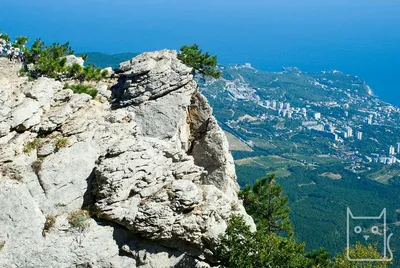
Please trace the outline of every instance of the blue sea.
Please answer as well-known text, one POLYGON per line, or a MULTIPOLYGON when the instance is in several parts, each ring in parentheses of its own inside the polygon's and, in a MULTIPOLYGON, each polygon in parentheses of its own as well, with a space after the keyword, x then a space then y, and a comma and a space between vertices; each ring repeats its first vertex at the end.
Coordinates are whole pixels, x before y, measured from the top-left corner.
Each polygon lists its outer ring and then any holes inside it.
POLYGON ((177 49, 182 45, 196 42, 205 50, 218 55, 221 64, 239 63, 252 63, 255 67, 263 70, 278 71, 284 66, 295 66, 305 71, 338 70, 361 77, 370 85, 376 95, 384 100, 400 106, 400 0, 282 0, 278 1, 262 0, 204 0, 200 1, 186 0, 150 0, 146 1, 118 0, 82 0, 58 1, 44 0, 26 1, 2 0, 0 6, 0 28, 13 36, 24 34, 34 38, 40 37, 48 43, 70 41, 75 50, 81 52, 97 51, 109 53, 150 51, 164 48, 177 49))

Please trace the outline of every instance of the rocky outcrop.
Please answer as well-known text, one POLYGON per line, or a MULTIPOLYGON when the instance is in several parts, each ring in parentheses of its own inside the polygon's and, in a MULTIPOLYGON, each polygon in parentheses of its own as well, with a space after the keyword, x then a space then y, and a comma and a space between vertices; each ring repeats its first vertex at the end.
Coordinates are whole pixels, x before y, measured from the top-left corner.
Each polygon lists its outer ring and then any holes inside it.
POLYGON ((139 104, 149 100, 154 100, 183 87, 193 80, 192 69, 186 66, 177 60, 177 56, 176 52, 168 51, 158 51, 160 52, 145 53, 136 57, 129 61, 120 64, 120 69, 123 73, 124 81, 123 90, 118 97, 120 105, 139 104))
POLYGON ((75 94, 59 82, 45 78, 32 82, 16 75, 18 67, 0 58, 0 199, 0 259, 0 266, 33 267, 209 267, 217 264, 214 256, 219 234, 223 233, 232 214, 243 214, 250 225, 254 226, 237 196, 238 187, 232 157, 229 152, 226 138, 218 125, 206 100, 198 91, 190 69, 178 61, 176 52, 164 50, 140 55, 130 61, 121 64, 118 81, 108 80, 96 86, 112 99, 111 103, 92 99, 87 94, 75 94), (82 209, 89 209, 91 217, 74 217, 82 209), (106 93, 109 83, 114 83, 111 93, 106 93))
POLYGON ((69 55, 65 57, 66 59, 66 66, 72 66, 74 64, 80 64, 78 65, 82 66, 84 65, 84 61, 82 57, 78 57, 74 55, 69 55))

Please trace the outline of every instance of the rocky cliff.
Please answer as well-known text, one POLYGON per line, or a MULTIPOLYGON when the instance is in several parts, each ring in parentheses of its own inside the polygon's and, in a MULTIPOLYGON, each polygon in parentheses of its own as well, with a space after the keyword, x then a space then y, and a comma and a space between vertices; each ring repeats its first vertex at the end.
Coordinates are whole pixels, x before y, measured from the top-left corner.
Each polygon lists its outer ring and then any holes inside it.
POLYGON ((87 94, 74 94, 72 90, 64 88, 61 82, 43 77, 30 83, 26 77, 17 77, 19 66, 0 57, 0 267, 209 267, 217 264, 214 256, 219 234, 225 231, 227 221, 232 214, 243 214, 249 223, 253 224, 237 197, 238 188, 232 156, 229 152, 226 138, 213 116, 207 100, 198 91, 190 69, 178 61, 176 52, 164 50, 140 55, 129 61, 121 64, 118 79, 109 79, 96 85, 101 96, 93 100, 87 94))

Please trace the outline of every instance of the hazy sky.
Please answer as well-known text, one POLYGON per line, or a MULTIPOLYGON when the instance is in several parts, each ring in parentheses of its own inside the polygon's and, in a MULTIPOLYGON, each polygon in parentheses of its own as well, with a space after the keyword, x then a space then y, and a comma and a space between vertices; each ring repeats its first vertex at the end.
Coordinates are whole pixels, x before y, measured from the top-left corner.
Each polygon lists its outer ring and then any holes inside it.
POLYGON ((297 66, 306 70, 338 69, 361 76, 372 84, 373 88, 396 88, 400 93, 400 83, 398 78, 400 61, 400 0, 240 0, 149 0, 145 1, 119 0, 73 0, 65 1, 43 0, 0 0, 0 29, 13 35, 24 34, 33 37, 40 37, 48 42, 70 40, 76 51, 131 52, 140 52, 166 48, 178 49, 181 45, 197 42, 204 49, 218 55, 221 63, 238 63, 251 62, 257 67, 268 70, 280 70, 280 66, 297 66))

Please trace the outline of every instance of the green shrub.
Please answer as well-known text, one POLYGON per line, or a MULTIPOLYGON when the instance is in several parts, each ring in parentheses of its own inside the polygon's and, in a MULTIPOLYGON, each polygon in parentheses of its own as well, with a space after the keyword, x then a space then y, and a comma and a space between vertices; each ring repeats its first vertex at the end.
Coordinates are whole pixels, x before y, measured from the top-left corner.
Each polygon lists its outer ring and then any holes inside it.
POLYGON ((35 42, 30 51, 28 49, 25 53, 27 54, 26 58, 28 63, 35 63, 34 70, 31 72, 33 77, 37 78, 41 76, 44 76, 52 78, 57 78, 66 71, 66 60, 65 56, 73 54, 73 51, 69 45, 69 42, 61 45, 59 43, 55 43, 51 46, 47 46, 39 39, 35 41, 35 42))
POLYGON ((353 261, 349 261, 348 256, 354 257, 352 258, 357 259, 382 259, 383 256, 378 251, 375 245, 370 244, 366 245, 362 245, 359 241, 354 246, 349 248, 344 249, 341 253, 336 256, 334 262, 335 260, 336 267, 341 268, 382 268, 387 268, 392 267, 393 262, 391 261, 373 262, 353 261), (349 249, 349 255, 346 254, 349 249))
POLYGON ((89 95, 93 98, 95 98, 97 95, 98 91, 92 87, 91 86, 82 84, 72 85, 65 84, 65 87, 66 85, 68 89, 69 87, 75 93, 81 94, 84 93, 89 95))
POLYGON ((75 210, 77 211, 73 211, 68 215, 67 219, 69 223, 72 227, 80 230, 84 230, 87 226, 87 221, 90 217, 89 212, 86 210, 75 210))
POLYGON ((88 54, 82 54, 78 56, 81 57, 85 62, 88 58, 88 54))
POLYGON ((66 148, 64 147, 68 146, 69 142, 67 138, 63 137, 62 137, 58 139, 56 143, 56 149, 59 150, 62 148, 66 148))
POLYGON ((39 145, 39 140, 37 139, 32 140, 34 141, 27 142, 24 146, 24 150, 23 148, 24 153, 29 153, 33 150, 37 149, 39 145))
POLYGON ((89 81, 93 80, 98 81, 100 81, 103 77, 101 73, 102 72, 100 68, 97 68, 93 66, 87 65, 89 66, 84 66, 82 71, 78 76, 77 78, 82 81, 86 81, 85 80, 89 81))
POLYGON ((25 68, 23 66, 21 69, 20 67, 19 74, 21 76, 25 76, 26 74, 25 68))
POLYGON ((71 66, 67 67, 66 68, 67 76, 71 78, 75 78, 79 76, 82 72, 83 68, 80 64, 76 63, 73 63, 71 66))
POLYGON ((0 241, 0 251, 4 248, 5 242, 6 241, 0 241))
POLYGON ((36 64, 36 60, 40 57, 41 53, 46 49, 46 47, 44 43, 41 39, 36 39, 33 44, 31 48, 25 48, 24 52, 26 61, 27 63, 31 63, 36 64))
POLYGON ((78 79, 82 81, 87 80, 98 80, 102 79, 101 73, 101 69, 90 66, 83 67, 76 63, 74 63, 70 66, 66 66, 66 56, 73 55, 74 52, 68 42, 64 44, 55 43, 50 46, 46 46, 42 40, 37 39, 30 49, 26 49, 24 50, 27 61, 27 63, 34 63, 34 69, 30 71, 32 77, 37 78, 41 76, 44 76, 57 79, 65 78, 78 79))
MULTIPOLYGON (((29 38, 25 36, 17 36, 13 46, 20 48, 23 50, 25 58, 27 64, 34 64, 33 68, 28 70, 20 70, 20 75, 25 75, 27 72, 30 81, 38 78, 42 76, 48 77, 61 80, 66 78, 75 79, 82 81, 86 81, 93 80, 98 81, 104 78, 108 75, 108 71, 102 71, 101 69, 94 66, 87 66, 83 67, 76 63, 75 63, 70 66, 66 66, 66 56, 75 54, 68 41, 64 44, 56 43, 48 46, 40 39, 36 39, 33 43, 31 47, 25 46, 29 40, 29 38)), ((11 40, 8 34, 2 34, 0 38, 4 39, 8 42, 11 40)), ((86 61, 88 57, 87 53, 80 56, 86 61)))
POLYGON ((29 40, 30 39, 26 36, 18 36, 17 35, 16 40, 13 45, 15 47, 19 48, 23 48, 29 40))
POLYGON ((2 39, 6 41, 6 42, 10 42, 10 36, 7 34, 2 34, 0 37, 0 39, 2 39))
POLYGON ((104 78, 108 76, 109 74, 108 70, 105 70, 101 71, 101 75, 103 79, 104 78))

